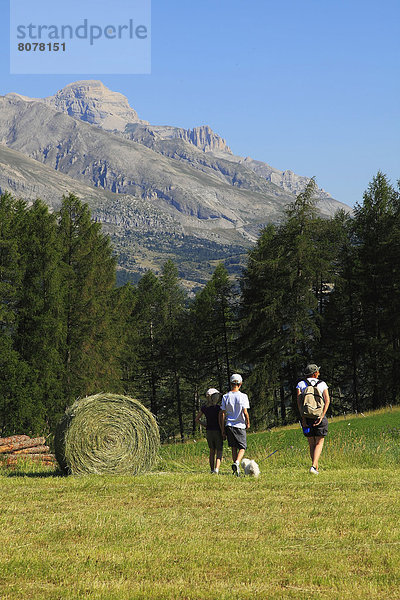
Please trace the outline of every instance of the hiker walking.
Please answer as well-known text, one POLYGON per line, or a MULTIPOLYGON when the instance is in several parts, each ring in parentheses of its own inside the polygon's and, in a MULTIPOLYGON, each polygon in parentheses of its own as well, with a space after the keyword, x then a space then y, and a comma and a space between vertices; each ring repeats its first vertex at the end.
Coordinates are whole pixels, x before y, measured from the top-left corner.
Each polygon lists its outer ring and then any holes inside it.
POLYGON ((230 377, 231 391, 223 396, 221 405, 220 424, 222 434, 226 436, 232 451, 232 461, 233 459, 232 470, 234 475, 240 476, 240 463, 247 447, 247 440, 246 431, 250 426, 250 422, 248 413, 249 405, 248 396, 240 391, 242 383, 242 377, 238 374, 234 374, 230 377))
POLYGON ((209 459, 210 469, 212 474, 218 474, 223 454, 223 438, 219 423, 220 403, 221 394, 218 390, 214 388, 207 389, 206 396, 207 404, 201 406, 200 411, 196 417, 195 422, 200 424, 206 427, 206 436, 209 449, 209 459), (205 415, 206 421, 201 419, 205 415))
POLYGON ((326 416, 330 401, 327 383, 319 379, 320 369, 316 364, 310 364, 305 368, 304 379, 297 384, 297 403, 302 422, 303 432, 308 439, 310 453, 312 464, 309 472, 315 475, 319 475, 318 465, 325 438, 328 432, 328 420, 326 416))

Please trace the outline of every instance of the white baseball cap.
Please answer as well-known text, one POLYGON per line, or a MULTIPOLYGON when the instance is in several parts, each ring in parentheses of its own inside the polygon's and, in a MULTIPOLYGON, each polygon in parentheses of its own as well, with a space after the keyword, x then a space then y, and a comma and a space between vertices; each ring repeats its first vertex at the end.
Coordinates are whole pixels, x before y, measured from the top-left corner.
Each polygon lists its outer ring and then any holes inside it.
POLYGON ((213 388, 209 388, 206 393, 206 396, 211 396, 215 394, 220 394, 220 393, 217 389, 213 388))
POLYGON ((231 375, 230 380, 231 383, 236 383, 241 384, 243 380, 240 374, 239 374, 236 373, 231 375))

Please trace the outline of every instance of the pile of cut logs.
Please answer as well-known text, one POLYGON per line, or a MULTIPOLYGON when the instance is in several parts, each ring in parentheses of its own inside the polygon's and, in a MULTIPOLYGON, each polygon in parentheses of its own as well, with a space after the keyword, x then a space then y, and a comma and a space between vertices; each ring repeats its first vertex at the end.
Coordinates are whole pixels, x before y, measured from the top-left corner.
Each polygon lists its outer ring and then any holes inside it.
POLYGON ((46 437, 31 438, 26 435, 15 435, 10 437, 0 438, 0 466, 15 467, 23 461, 30 461, 33 463, 47 466, 56 464, 56 462, 54 454, 50 454, 50 450, 49 446, 45 445, 46 437))

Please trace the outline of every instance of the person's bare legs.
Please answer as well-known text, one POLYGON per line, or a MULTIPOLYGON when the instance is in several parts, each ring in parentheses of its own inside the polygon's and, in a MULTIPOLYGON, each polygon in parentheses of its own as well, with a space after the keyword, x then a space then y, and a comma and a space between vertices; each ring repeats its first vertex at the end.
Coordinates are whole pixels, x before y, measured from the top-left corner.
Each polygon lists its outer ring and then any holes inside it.
POLYGON ((232 447, 232 458, 233 462, 232 466, 233 474, 239 476, 240 472, 239 466, 245 452, 245 450, 241 448, 232 447))
POLYGON ((324 443, 324 437, 318 436, 313 437, 308 437, 309 447, 310 451, 310 455, 312 462, 312 466, 318 471, 319 460, 322 450, 324 443))
POLYGON ((313 464, 314 457, 315 439, 314 437, 308 437, 307 440, 308 440, 309 448, 310 455, 312 463, 313 464))
POLYGON ((237 457, 236 460, 240 465, 240 463, 243 458, 245 451, 244 449, 239 449, 237 453, 237 457))
POLYGON ((223 452, 222 450, 220 451, 217 450, 216 457, 215 466, 215 470, 219 471, 220 466, 221 464, 223 452))
POLYGON ((239 449, 235 447, 232 447, 232 458, 233 462, 236 462, 240 464, 241 461, 244 455, 245 451, 243 448, 239 449))
POLYGON ((314 454, 313 459, 313 465, 318 472, 318 467, 319 459, 323 448, 324 442, 324 437, 319 436, 315 438, 314 454))

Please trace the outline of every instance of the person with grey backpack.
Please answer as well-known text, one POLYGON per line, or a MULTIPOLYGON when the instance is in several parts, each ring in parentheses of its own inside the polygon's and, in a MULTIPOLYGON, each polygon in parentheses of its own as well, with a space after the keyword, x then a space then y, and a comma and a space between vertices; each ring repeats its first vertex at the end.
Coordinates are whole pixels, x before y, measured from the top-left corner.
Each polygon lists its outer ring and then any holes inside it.
POLYGON ((326 383, 319 379, 320 369, 316 364, 310 364, 305 368, 304 378, 297 385, 297 402, 304 434, 308 440, 312 465, 309 471, 314 475, 318 475, 319 460, 322 450, 325 438, 328 432, 328 421, 326 415, 330 402, 328 387, 326 383))

